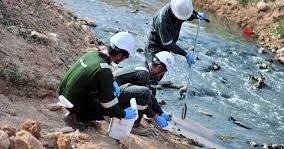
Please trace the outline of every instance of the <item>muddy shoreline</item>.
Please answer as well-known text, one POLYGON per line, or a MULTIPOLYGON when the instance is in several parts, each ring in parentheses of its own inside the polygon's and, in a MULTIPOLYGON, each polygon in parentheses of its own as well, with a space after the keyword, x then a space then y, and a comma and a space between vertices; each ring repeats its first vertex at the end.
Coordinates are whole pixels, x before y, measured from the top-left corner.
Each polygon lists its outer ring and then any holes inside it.
POLYGON ((277 0, 273 2, 268 2, 263 4, 263 9, 257 2, 245 4, 241 4, 240 1, 234 0, 223 0, 219 1, 211 0, 195 0, 194 5, 198 7, 227 20, 228 23, 232 24, 236 24, 240 29, 244 29, 246 27, 252 27, 254 34, 254 38, 256 38, 259 44, 260 44, 264 47, 270 49, 274 54, 279 49, 284 48, 284 39, 283 35, 276 34, 276 30, 284 18, 284 2, 280 0, 277 0))

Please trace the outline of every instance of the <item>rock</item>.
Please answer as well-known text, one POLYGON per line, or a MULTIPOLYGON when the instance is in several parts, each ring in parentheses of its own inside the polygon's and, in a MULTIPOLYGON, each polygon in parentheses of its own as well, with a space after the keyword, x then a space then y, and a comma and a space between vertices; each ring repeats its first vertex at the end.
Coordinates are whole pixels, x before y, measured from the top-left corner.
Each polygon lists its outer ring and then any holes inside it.
POLYGON ((263 54, 268 52, 264 49, 266 48, 261 47, 258 51, 258 53, 263 54))
POLYGON ((269 7, 267 3, 265 2, 263 1, 265 0, 262 0, 257 3, 257 7, 258 11, 266 11, 269 7))
POLYGON ((62 132, 52 132, 54 133, 50 133, 46 135, 45 134, 42 138, 43 143, 44 142, 43 146, 49 148, 57 148, 57 140, 59 136, 63 134, 62 132))
POLYGON ((207 112, 203 111, 199 111, 201 114, 209 117, 213 117, 213 115, 207 112))
POLYGON ((284 1, 282 0, 276 0, 275 3, 276 7, 281 8, 279 7, 284 7, 284 1))
POLYGON ((57 143, 58 149, 72 149, 71 144, 71 140, 69 136, 67 135, 66 135, 62 134, 64 135, 59 135, 58 140, 57 138, 57 143))
POLYGON ((160 106, 161 105, 162 107, 162 105, 166 105, 167 104, 164 100, 160 100, 162 101, 158 102, 160 106))
POLYGON ((10 26, 6 28, 8 29, 7 30, 11 33, 17 35, 19 34, 19 29, 15 26, 10 26))
POLYGON ((39 138, 41 137, 40 131, 41 131, 40 123, 36 121, 32 120, 28 120, 26 121, 21 125, 23 130, 25 130, 31 133, 34 137, 39 138))
POLYGON ((82 27, 83 31, 87 32, 91 31, 90 30, 89 26, 85 25, 80 26, 82 27))
POLYGON ((264 69, 269 70, 273 69, 272 68, 272 64, 270 63, 261 63, 257 65, 259 68, 259 69, 264 70, 264 69))
POLYGON ((50 41, 57 43, 58 41, 57 34, 49 32, 45 32, 45 33, 49 40, 50 41))
POLYGON ((87 25, 91 27, 96 27, 97 26, 95 21, 94 20, 90 20, 89 19, 85 20, 86 24, 84 25, 87 25))
POLYGON ((48 110, 53 111, 61 110, 62 108, 62 106, 60 106, 54 103, 50 103, 52 104, 47 104, 46 107, 48 110))
POLYGON ((252 147, 258 147, 259 146, 256 142, 252 141, 248 141, 247 143, 252 147))
POLYGON ((212 64, 212 70, 215 70, 216 71, 221 69, 221 67, 219 66, 220 65, 214 62, 212 64))
POLYGON ((268 149, 268 148, 267 144, 264 143, 260 146, 264 149, 268 149))
POLYGON ((0 148, 3 149, 9 149, 10 143, 10 141, 7 133, 1 130, 0 131, 0 148))
POLYGON ((15 149, 44 149, 44 148, 40 141, 35 138, 32 134, 27 131, 23 130, 22 130, 15 135, 17 136, 13 138, 14 145, 15 149))
POLYGON ((270 144, 269 146, 268 144, 268 149, 284 149, 284 144, 270 144))
POLYGON ((134 9, 131 13, 137 14, 139 11, 137 8, 135 11, 134 9))
POLYGON ((284 47, 280 48, 282 49, 277 50, 277 53, 276 58, 280 63, 284 64, 284 47))
POLYGON ((19 30, 19 34, 25 37, 29 35, 32 31, 31 29, 21 28, 19 30))
POLYGON ((142 53, 145 51, 141 48, 139 48, 135 50, 138 51, 136 52, 142 53))
POLYGON ((61 132, 66 133, 74 132, 75 130, 71 127, 64 127, 60 129, 61 132))
POLYGON ((252 85, 256 88, 262 89, 260 88, 262 88, 266 85, 264 81, 265 81, 265 77, 263 75, 257 76, 252 75, 249 77, 249 81, 250 80, 252 85))
POLYGON ((9 137, 17 135, 16 134, 16 129, 9 125, 5 125, 1 127, 1 131, 2 130, 7 133, 9 137))
POLYGON ((44 34, 40 33, 36 31, 32 31, 30 34, 30 37, 36 42, 43 44, 47 44, 49 40, 48 36, 44 34))

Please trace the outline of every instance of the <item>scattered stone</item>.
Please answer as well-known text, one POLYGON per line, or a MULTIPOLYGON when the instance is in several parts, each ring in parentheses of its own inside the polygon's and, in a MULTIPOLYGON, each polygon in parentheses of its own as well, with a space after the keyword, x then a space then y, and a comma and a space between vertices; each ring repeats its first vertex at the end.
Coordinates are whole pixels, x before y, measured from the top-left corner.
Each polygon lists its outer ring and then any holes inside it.
POLYGON ((13 126, 7 125, 5 125, 1 127, 1 131, 2 130, 7 133, 9 137, 17 135, 16 134, 16 128, 11 127, 13 126))
POLYGON ((61 132, 66 133, 74 132, 75 130, 71 127, 64 127, 60 129, 61 132))
POLYGON ((52 132, 54 133, 50 133, 48 134, 43 136, 42 138, 43 146, 47 148, 57 148, 57 140, 59 136, 63 134, 62 132, 52 132))
POLYGON ((131 12, 132 13, 136 14, 140 11, 137 9, 131 12))
POLYGON ((284 47, 280 48, 282 49, 277 50, 277 52, 276 59, 283 64, 284 64, 284 47))
POLYGON ((284 149, 284 144, 270 144, 269 146, 268 144, 268 149, 284 149))
POLYGON ((264 87, 266 85, 264 81, 265 81, 266 78, 261 74, 260 76, 255 76, 253 75, 249 76, 249 80, 250 80, 252 85, 256 88, 260 89, 264 87))
POLYGON ((97 26, 95 21, 94 20, 88 20, 90 19, 85 20, 86 23, 84 24, 89 26, 92 27, 96 27, 97 26))
POLYGON ((138 51, 136 52, 142 53, 145 51, 141 48, 139 48, 135 50, 138 51))
POLYGON ((40 131, 41 131, 40 123, 36 121, 32 120, 29 120, 25 121, 22 125, 22 129, 27 131, 31 133, 34 137, 39 138, 41 137, 40 131))
POLYGON ((247 143, 252 147, 258 147, 259 146, 256 142, 252 141, 248 141, 247 143))
POLYGON ((259 68, 259 69, 264 70, 271 70, 272 68, 272 63, 261 63, 257 65, 259 68))
POLYGON ((257 3, 257 7, 258 11, 266 11, 269 7, 267 3, 263 0, 262 0, 257 3))
POLYGON ((212 70, 215 70, 216 71, 221 69, 221 67, 219 66, 220 65, 214 62, 212 64, 212 70))
POLYGON ((251 128, 247 126, 246 126, 239 121, 234 118, 231 116, 229 117, 229 121, 231 121, 235 124, 246 129, 253 129, 251 128))
POLYGON ((11 33, 17 35, 19 34, 19 29, 15 26, 10 26, 6 28, 8 29, 7 30, 11 33))
POLYGON ((263 54, 268 52, 264 49, 266 48, 261 47, 258 51, 258 53, 263 54))
POLYGON ((213 115, 207 112, 203 111, 199 111, 201 114, 209 117, 213 117, 213 115))
POLYGON ((46 107, 48 110, 53 111, 61 110, 62 108, 62 106, 60 106, 54 103, 50 103, 52 104, 47 104, 46 107))
POLYGON ((32 31, 30 34, 31 38, 35 41, 42 44, 47 44, 49 40, 47 35, 40 33, 36 31, 32 31))
POLYGON ((14 142, 15 149, 44 149, 44 148, 40 141, 33 136, 32 134, 27 131, 23 130, 19 131, 21 132, 17 132, 16 137, 13 138, 13 142, 14 142))
POLYGON ((89 26, 85 25, 80 26, 82 27, 83 31, 87 32, 91 31, 90 30, 89 26))
POLYGON ((66 135, 62 134, 64 135, 59 135, 58 140, 57 138, 57 143, 58 149, 72 149, 71 144, 71 140, 69 136, 67 135, 66 135))
POLYGON ((264 149, 268 149, 268 145, 264 143, 260 146, 264 149))
POLYGON ((161 105, 162 107, 162 105, 166 105, 167 104, 164 100, 160 100, 162 101, 158 102, 160 106, 161 105))
POLYGON ((50 41, 56 43, 58 42, 57 34, 49 32, 47 32, 45 33, 49 40, 50 41))
POLYGON ((10 143, 10 141, 7 133, 1 130, 0 131, 0 148, 3 149, 9 149, 10 143))
POLYGON ((20 28, 19 30, 19 34, 25 37, 29 35, 31 35, 29 34, 33 31, 30 29, 20 28))

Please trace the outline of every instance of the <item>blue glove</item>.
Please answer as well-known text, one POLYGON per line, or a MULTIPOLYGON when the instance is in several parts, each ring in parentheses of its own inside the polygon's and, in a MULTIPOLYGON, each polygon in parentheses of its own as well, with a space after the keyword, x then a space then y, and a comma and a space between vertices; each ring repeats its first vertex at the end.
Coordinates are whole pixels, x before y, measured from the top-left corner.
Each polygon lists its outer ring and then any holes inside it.
POLYGON ((163 112, 161 115, 165 120, 170 121, 172 120, 171 117, 172 116, 163 112))
POLYGON ((113 85, 114 96, 119 97, 121 90, 120 92, 120 88, 117 82, 115 81, 114 80, 113 85))
POLYGON ((154 117, 155 122, 158 126, 162 128, 168 126, 168 122, 167 121, 164 117, 157 115, 154 117))
POLYGON ((124 110, 125 114, 125 119, 134 119, 136 116, 137 115, 136 110, 131 107, 129 107, 124 110))
POLYGON ((202 12, 198 12, 197 18, 201 20, 203 20, 207 21, 208 19, 208 15, 206 13, 202 12))
POLYGON ((195 64, 194 55, 193 57, 193 52, 188 52, 186 56, 187 63, 190 65, 195 64))

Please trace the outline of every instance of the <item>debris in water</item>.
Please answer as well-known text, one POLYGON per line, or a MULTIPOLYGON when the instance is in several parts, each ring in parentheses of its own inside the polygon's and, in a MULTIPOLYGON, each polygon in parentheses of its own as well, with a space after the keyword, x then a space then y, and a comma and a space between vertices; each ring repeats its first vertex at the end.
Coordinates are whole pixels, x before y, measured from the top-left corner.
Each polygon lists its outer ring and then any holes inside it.
POLYGON ((247 126, 246 126, 239 121, 234 118, 231 116, 229 117, 229 121, 231 121, 235 124, 246 129, 253 129, 251 128, 247 126))
POLYGON ((166 105, 167 103, 163 100, 162 100, 159 102, 157 103, 162 106, 162 105, 166 105))
POLYGON ((260 88, 262 88, 266 85, 265 82, 264 82, 266 78, 261 74, 260 76, 251 75, 249 76, 249 80, 250 80, 252 85, 256 88, 262 89, 260 88))
POLYGON ((136 14, 140 11, 137 9, 131 12, 132 13, 136 14))
POLYGON ((183 121, 186 117, 187 111, 187 104, 185 102, 184 105, 182 108, 182 117, 181 117, 183 121))
POLYGON ((251 141, 246 142, 252 147, 258 147, 260 145, 256 143, 257 142, 251 141))

